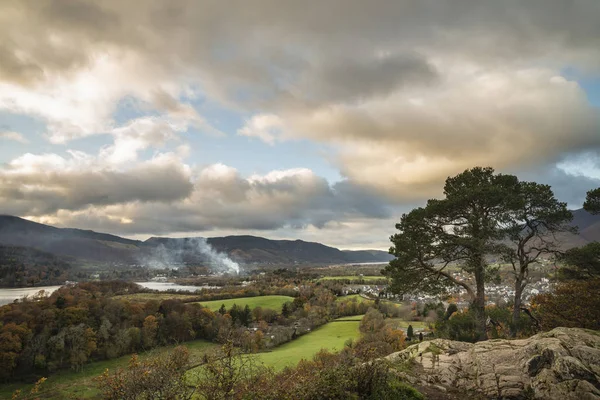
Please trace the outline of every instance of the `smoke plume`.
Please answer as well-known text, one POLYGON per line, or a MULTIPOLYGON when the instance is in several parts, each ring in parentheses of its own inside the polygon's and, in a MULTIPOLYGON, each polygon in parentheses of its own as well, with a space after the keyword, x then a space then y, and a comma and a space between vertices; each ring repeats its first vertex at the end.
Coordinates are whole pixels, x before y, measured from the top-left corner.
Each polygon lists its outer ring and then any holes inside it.
POLYGON ((153 269, 179 268, 185 265, 204 265, 210 268, 213 272, 222 273, 239 274, 240 270, 240 265, 225 254, 216 250, 203 238, 186 238, 182 239, 160 238, 151 238, 146 242, 149 246, 140 257, 140 263, 153 269))

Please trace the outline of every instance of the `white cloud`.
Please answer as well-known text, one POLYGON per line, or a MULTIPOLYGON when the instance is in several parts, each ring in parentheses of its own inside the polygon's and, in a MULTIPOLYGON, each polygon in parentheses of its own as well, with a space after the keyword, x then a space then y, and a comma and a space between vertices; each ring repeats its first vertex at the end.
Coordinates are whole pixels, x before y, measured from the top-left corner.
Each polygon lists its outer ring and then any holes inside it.
POLYGON ((21 134, 17 132, 11 131, 0 131, 0 139, 8 140, 13 141, 19 142, 25 144, 29 143, 29 140, 27 139, 21 134))
POLYGON ((272 114, 258 114, 249 119, 242 128, 237 131, 239 135, 258 138, 269 144, 273 145, 275 141, 282 133, 282 129, 284 125, 282 118, 272 114))

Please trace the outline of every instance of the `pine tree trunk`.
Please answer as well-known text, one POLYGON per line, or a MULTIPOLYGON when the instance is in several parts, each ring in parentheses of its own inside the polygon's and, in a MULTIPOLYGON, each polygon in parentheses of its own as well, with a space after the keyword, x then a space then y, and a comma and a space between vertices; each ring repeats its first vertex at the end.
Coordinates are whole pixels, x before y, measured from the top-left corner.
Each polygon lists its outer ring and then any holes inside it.
POLYGON ((484 274, 483 265, 475 270, 476 288, 476 295, 474 305, 474 310, 476 318, 476 325, 478 341, 487 340, 486 326, 485 305, 485 297, 484 274))
POLYGON ((520 319, 520 310, 522 302, 522 294, 523 290, 522 283, 522 278, 520 277, 515 280, 515 290, 514 305, 512 317, 512 323, 510 329, 511 337, 516 337, 518 330, 519 323, 520 319))

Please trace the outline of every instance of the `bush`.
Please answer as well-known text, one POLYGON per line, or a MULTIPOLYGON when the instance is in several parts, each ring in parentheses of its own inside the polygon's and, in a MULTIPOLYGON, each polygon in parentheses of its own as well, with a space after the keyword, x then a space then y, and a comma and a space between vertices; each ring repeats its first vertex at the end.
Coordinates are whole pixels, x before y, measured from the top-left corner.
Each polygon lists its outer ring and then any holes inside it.
POLYGON ((554 292, 541 294, 533 297, 531 303, 531 308, 541 321, 542 330, 549 330, 559 326, 570 327, 578 327, 596 330, 600 330, 600 279, 590 279, 582 281, 571 281, 559 284, 555 288, 554 292))
POLYGON ((369 398, 373 400, 424 400, 425 398, 422 394, 412 387, 405 383, 395 378, 392 378, 387 381, 385 385, 377 389, 369 398))

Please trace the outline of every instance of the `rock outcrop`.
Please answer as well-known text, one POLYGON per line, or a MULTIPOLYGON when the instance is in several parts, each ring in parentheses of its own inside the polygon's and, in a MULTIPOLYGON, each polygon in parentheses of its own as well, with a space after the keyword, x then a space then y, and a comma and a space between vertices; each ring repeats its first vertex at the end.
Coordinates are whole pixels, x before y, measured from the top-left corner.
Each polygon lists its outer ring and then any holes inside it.
POLYGON ((427 341, 411 346, 400 352, 392 354, 387 358, 397 365, 401 375, 412 383, 426 387, 433 387, 439 390, 463 391, 494 399, 575 399, 579 400, 600 399, 600 332, 574 328, 557 328, 549 332, 542 333, 526 339, 516 340, 497 339, 474 344, 441 339, 427 341))

